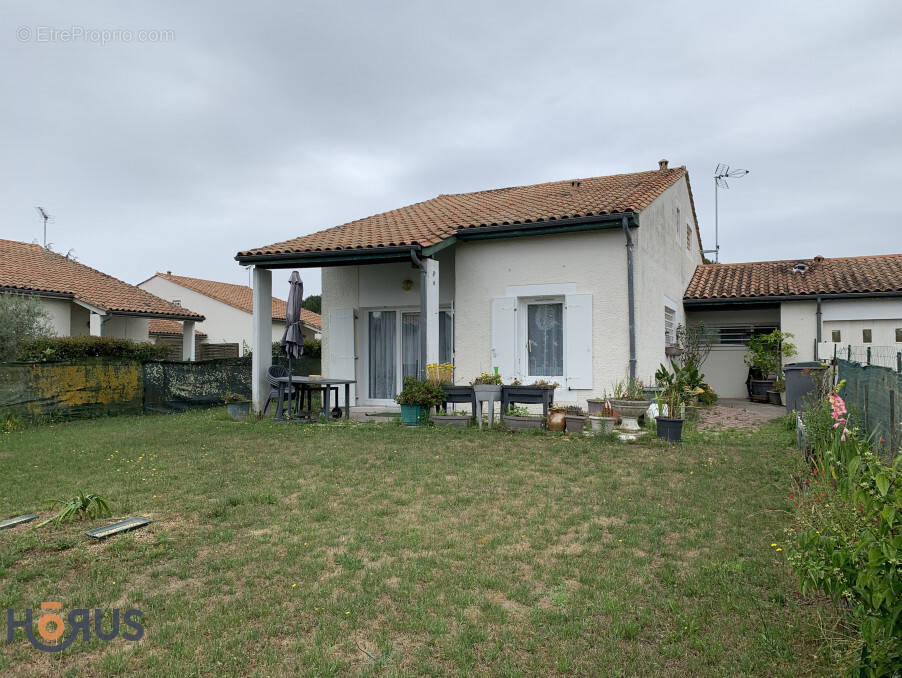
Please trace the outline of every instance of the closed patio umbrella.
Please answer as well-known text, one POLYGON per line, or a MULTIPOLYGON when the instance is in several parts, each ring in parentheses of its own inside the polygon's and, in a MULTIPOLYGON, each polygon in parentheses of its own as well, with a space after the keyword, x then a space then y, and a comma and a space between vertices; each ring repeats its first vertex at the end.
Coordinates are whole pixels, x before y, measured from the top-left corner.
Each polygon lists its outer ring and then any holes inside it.
MULTIPOLYGON (((287 356, 289 377, 292 373, 291 364, 292 358, 300 358, 303 354, 303 336, 300 327, 300 320, 303 297, 303 284, 297 272, 293 271, 289 280, 290 288, 287 302, 286 317, 286 327, 280 342, 280 346, 287 356)), ((294 388, 290 383, 288 388, 294 388)))

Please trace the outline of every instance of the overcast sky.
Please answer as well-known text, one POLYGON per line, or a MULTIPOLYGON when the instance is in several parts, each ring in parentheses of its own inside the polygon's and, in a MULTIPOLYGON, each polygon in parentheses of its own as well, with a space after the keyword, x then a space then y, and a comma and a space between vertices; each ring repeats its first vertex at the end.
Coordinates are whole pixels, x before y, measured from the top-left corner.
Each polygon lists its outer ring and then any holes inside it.
MULTIPOLYGON (((656 168, 660 157, 688 166, 705 247, 714 247, 713 170, 719 160, 752 172, 720 194, 722 262, 902 251, 902 2, 546 2, 476 3, 148 2, 7 2, 0 4, 0 160, 1 238, 41 242, 41 223, 34 207, 41 204, 53 216, 48 237, 54 249, 134 284, 159 271, 243 283, 248 275, 232 258, 238 252, 443 194, 656 168)), ((308 294, 320 291, 319 270, 302 272, 308 294)), ((278 293, 288 273, 277 272, 273 281, 278 293)))

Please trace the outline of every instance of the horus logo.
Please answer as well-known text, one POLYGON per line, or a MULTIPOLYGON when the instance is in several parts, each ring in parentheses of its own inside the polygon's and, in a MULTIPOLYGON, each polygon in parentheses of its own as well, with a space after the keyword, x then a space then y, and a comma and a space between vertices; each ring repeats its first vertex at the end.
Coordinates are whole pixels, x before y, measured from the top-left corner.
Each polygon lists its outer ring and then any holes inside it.
MULTIPOLYGON (((39 639, 35 637, 33 627, 33 610, 26 607, 24 620, 16 620, 14 609, 6 609, 7 625, 6 642, 14 642, 15 629, 21 628, 32 645, 41 651, 55 653, 67 649, 77 638, 80 631, 82 642, 88 642, 92 632, 92 609, 74 609, 68 612, 65 622, 61 614, 62 606, 61 602, 41 602, 41 616, 37 623, 39 639), (63 638, 68 623, 69 629, 68 634, 63 638), (62 638, 62 642, 55 644, 62 638)), ((105 632, 102 627, 103 609, 93 609, 93 635, 105 641, 111 641, 120 635, 120 609, 112 609, 111 629, 105 632)), ((140 610, 127 609, 122 616, 122 624, 131 631, 122 631, 121 636, 124 640, 137 641, 144 636, 144 626, 137 621, 143 614, 140 610)))

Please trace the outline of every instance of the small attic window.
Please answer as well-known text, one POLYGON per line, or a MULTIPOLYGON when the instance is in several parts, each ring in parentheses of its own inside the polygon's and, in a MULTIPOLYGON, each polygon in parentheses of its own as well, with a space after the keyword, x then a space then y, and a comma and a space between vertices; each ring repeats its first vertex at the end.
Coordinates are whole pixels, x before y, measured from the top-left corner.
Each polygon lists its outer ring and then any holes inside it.
POLYGON ((808 268, 807 264, 803 262, 799 262, 794 265, 792 269, 792 273, 797 274, 804 274, 808 268))

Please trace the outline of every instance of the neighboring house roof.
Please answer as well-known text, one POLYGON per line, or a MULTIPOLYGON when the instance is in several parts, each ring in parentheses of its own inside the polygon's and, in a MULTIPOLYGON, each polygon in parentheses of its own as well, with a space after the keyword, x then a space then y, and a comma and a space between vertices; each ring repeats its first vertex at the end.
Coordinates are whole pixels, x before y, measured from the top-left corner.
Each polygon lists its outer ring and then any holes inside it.
POLYGON ((836 258, 817 257, 805 259, 728 264, 708 264, 698 266, 685 294, 685 301, 735 301, 754 298, 838 296, 849 295, 875 295, 902 294, 902 254, 836 258))
POLYGON ((0 289, 43 293, 71 298, 105 313, 140 315, 178 319, 203 320, 204 316, 173 304, 144 290, 35 244, 0 239, 0 289))
POLYGON ((427 247, 452 237, 460 231, 492 227, 555 221, 631 212, 640 212, 669 187, 688 174, 686 167, 666 168, 666 161, 661 161, 665 168, 651 171, 563 181, 458 194, 443 194, 429 200, 361 219, 294 239, 238 253, 237 257, 416 245, 427 247))
MULTIPOLYGON (((159 277, 191 290, 219 301, 249 314, 253 312, 253 290, 249 286, 206 280, 168 273, 155 273, 159 277)), ((321 315, 302 308, 301 315, 301 322, 319 331, 322 327, 321 315)), ((272 297, 272 319, 285 321, 287 306, 286 301, 272 297)))
MULTIPOLYGON (((183 327, 182 323, 173 320, 156 318, 149 319, 149 335, 158 335, 183 336, 183 327)), ((208 337, 205 333, 195 330, 195 337, 208 337)))

